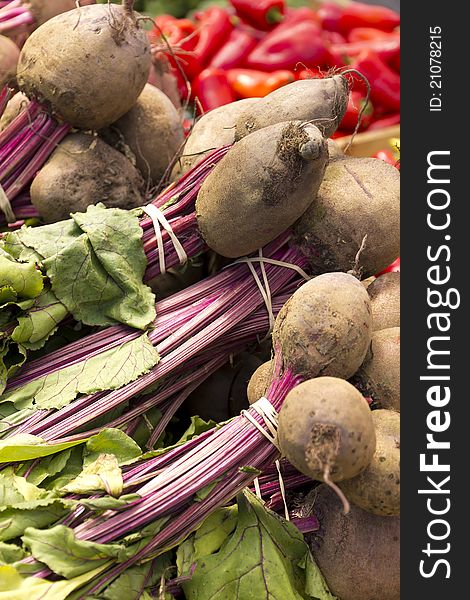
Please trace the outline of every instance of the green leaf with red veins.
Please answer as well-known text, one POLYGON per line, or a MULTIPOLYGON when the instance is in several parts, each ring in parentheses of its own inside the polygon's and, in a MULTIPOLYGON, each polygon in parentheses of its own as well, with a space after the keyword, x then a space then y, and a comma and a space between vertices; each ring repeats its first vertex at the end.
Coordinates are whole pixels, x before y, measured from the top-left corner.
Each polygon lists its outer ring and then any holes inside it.
MULTIPOLYGON (((151 600, 156 596, 146 594, 145 589, 159 587, 161 577, 168 574, 168 570, 171 565, 170 554, 165 554, 152 561, 145 562, 144 564, 131 567, 127 569, 114 581, 109 585, 100 597, 106 600, 144 600, 147 598, 151 600)), ((173 596, 163 593, 163 596, 158 595, 158 600, 172 600, 173 596)))
POLYGON ((9 543, 0 542, 0 565, 11 564, 21 560, 27 556, 27 553, 23 549, 13 544, 9 543))
POLYGON ((106 510, 117 510, 122 508, 140 498, 139 494, 125 494, 117 498, 106 496, 97 498, 85 499, 80 499, 80 504, 93 511, 102 512, 106 510))
POLYGON ((219 551, 222 545, 233 532, 237 526, 238 516, 238 509, 236 505, 226 507, 222 507, 211 514, 202 524, 196 532, 179 545, 177 552, 177 560, 178 576, 188 576, 191 572, 192 567, 200 556, 204 556, 212 554, 219 551))
POLYGON ((90 437, 86 443, 83 455, 83 466, 85 467, 96 461, 102 453, 113 454, 116 458, 118 466, 121 466, 136 458, 140 457, 142 453, 138 444, 121 430, 113 428, 105 428, 99 433, 90 437))
POLYGON ((30 526, 45 527, 61 518, 68 510, 74 506, 76 502, 58 498, 56 493, 42 489, 30 483, 26 479, 15 474, 11 466, 0 473, 0 541, 5 541, 17 538, 30 526))
POLYGON ((73 509, 75 502, 57 498, 50 497, 20 504, 0 510, 0 541, 6 541, 15 539, 22 535, 27 528, 31 527, 46 528, 63 517, 73 509))
POLYGON ((18 473, 27 477, 28 482, 39 485, 49 478, 52 478, 62 472, 65 468, 70 458, 72 452, 72 448, 69 448, 48 456, 41 457, 41 460, 37 460, 33 463, 27 462, 19 468, 18 473))
POLYGON ((47 442, 42 438, 28 434, 18 434, 0 441, 0 463, 19 462, 33 460, 55 454, 84 443, 85 442, 79 440, 70 442, 56 443, 47 442))
POLYGON ((17 476, 14 471, 13 467, 9 467, 0 472, 0 507, 9 506, 20 504, 34 500, 44 496, 45 491, 30 483, 23 477, 17 476))
POLYGON ((8 287, 8 289, 13 290, 16 294, 17 298, 26 299, 32 299, 39 295, 43 288, 43 275, 36 267, 34 262, 21 263, 16 261, 0 248, 0 289, 8 287))
MULTIPOLYGON (((1 340, 1 331, 0 333, 0 397, 7 384, 8 378, 12 376, 24 363, 26 359, 26 351, 21 345, 13 344, 6 338, 1 340)), ((0 432, 2 429, 1 421, 2 417, 0 412, 0 432)))

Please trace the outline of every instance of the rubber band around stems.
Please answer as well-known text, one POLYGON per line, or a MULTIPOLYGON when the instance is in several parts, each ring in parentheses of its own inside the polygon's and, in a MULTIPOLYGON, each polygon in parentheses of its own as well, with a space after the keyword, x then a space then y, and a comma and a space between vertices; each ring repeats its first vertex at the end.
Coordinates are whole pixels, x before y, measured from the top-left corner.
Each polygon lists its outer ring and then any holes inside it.
POLYGON ((142 207, 142 210, 149 216, 152 221, 155 231, 158 254, 160 271, 161 275, 166 273, 165 255, 161 226, 167 232, 173 244, 181 265, 186 264, 188 257, 182 245, 173 230, 170 224, 160 209, 153 204, 150 204, 142 207))
MULTIPOLYGON (((302 269, 296 265, 282 261, 263 257, 262 250, 260 249, 258 258, 253 258, 245 257, 233 262, 232 265, 245 263, 249 268, 258 287, 268 312, 269 320, 269 329, 266 338, 270 335, 274 327, 275 319, 272 307, 272 297, 265 268, 265 263, 281 266, 292 269, 299 273, 302 277, 308 281, 312 278, 302 269), (263 279, 264 287, 253 265, 253 263, 259 263, 263 279)), ((262 397, 251 406, 263 419, 270 433, 266 432, 256 420, 245 410, 240 413, 246 418, 279 450, 277 439, 278 413, 266 397, 262 397)), ((286 521, 290 519, 285 495, 285 488, 280 468, 279 460, 275 462, 278 471, 281 495, 284 505, 286 521)), ((262 500, 258 477, 254 481, 255 491, 258 497, 262 500)))
POLYGON ((13 211, 11 203, 4 190, 0 182, 0 209, 4 214, 7 222, 13 222, 17 219, 13 211))
POLYGON ((253 484, 255 489, 255 492, 257 496, 260 500, 262 500, 262 496, 258 477, 257 476, 254 480, 253 484))
POLYGON ((246 263, 249 268, 259 289, 259 290, 267 309, 269 318, 269 330, 266 336, 267 339, 272 332, 274 327, 275 319, 272 307, 272 297, 269 285, 269 282, 265 268, 265 263, 292 269, 301 275, 301 277, 308 281, 312 278, 301 268, 294 264, 274 259, 264 257, 260 248, 259 253, 259 257, 244 257, 233 262, 229 266, 246 263), (263 281, 262 283, 252 263, 259 263, 263 281))
MULTIPOLYGON (((268 430, 267 432, 258 421, 246 410, 241 411, 241 415, 247 419, 265 437, 279 450, 277 435, 278 423, 278 413, 268 399, 264 396, 250 406, 259 414, 263 420, 268 430)), ((290 520, 286 499, 284 482, 282 476, 279 459, 275 463, 278 473, 280 487, 280 491, 284 506, 285 516, 286 520, 290 520)), ((254 481, 255 492, 259 499, 262 500, 258 477, 254 481)))
POLYGON ((276 468, 277 468, 280 487, 280 491, 284 506, 285 516, 285 518, 288 522, 290 519, 290 517, 287 505, 284 483, 280 467, 280 462, 278 458, 275 462, 276 468))

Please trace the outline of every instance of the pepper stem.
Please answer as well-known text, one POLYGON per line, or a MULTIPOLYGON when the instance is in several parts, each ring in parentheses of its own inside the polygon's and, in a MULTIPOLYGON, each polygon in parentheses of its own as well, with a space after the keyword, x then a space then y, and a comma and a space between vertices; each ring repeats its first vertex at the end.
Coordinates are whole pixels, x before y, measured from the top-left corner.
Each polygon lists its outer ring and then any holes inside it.
POLYGON ((283 21, 284 17, 284 15, 282 11, 277 7, 272 7, 274 8, 269 9, 266 14, 266 22, 271 25, 274 25, 279 23, 283 21))

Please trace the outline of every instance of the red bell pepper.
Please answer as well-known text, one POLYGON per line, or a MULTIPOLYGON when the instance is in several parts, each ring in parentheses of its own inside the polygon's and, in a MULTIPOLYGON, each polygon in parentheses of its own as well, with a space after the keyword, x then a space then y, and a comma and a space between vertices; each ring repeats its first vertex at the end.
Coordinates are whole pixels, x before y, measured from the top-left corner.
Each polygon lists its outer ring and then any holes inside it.
MULTIPOLYGON (((359 114, 363 107, 366 100, 365 96, 361 91, 353 90, 350 94, 345 114, 339 126, 342 132, 347 133, 353 133, 357 125, 359 114)), ((359 131, 362 131, 368 128, 372 120, 373 114, 373 107, 370 101, 362 114, 359 131)))
POLYGON ((311 67, 329 64, 330 55, 321 35, 318 25, 312 21, 305 21, 292 24, 283 23, 267 34, 248 56, 245 64, 249 68, 267 71, 273 71, 283 69, 294 70, 298 63, 311 67))
MULTIPOLYGON (((350 66, 358 71, 367 78, 371 87, 370 97, 375 106, 379 106, 392 111, 396 112, 400 110, 400 76, 395 72, 382 60, 373 51, 366 51, 358 57, 357 61, 350 66)), ((365 84, 358 79, 362 86, 365 84)))
POLYGON ((158 39, 163 34, 170 45, 175 46, 179 44, 184 40, 188 42, 186 49, 193 48, 196 44, 196 36, 194 34, 196 30, 196 26, 194 22, 189 19, 177 19, 171 15, 160 15, 154 19, 155 25, 150 34, 158 39))
POLYGON ((168 14, 159 15, 153 19, 154 24, 154 28, 152 29, 150 33, 155 35, 155 36, 159 37, 167 24, 171 24, 177 21, 177 18, 172 15, 168 14))
POLYGON ((385 149, 378 152, 371 157, 376 158, 377 158, 393 166, 395 166, 397 162, 396 158, 391 150, 385 150, 385 149))
POLYGON ((213 6, 202 12, 196 13, 195 17, 198 22, 199 37, 197 43, 194 48, 194 52, 201 65, 206 66, 217 51, 222 47, 233 30, 233 26, 229 14, 224 10, 217 6, 213 6))
POLYGON ((324 30, 323 32, 322 30, 322 37, 330 44, 343 44, 348 43, 346 39, 343 35, 338 32, 332 32, 324 30))
POLYGON ((318 16, 321 22, 323 29, 327 31, 332 31, 341 32, 340 24, 340 20, 343 13, 343 8, 338 5, 340 4, 325 2, 319 7, 318 12, 318 16))
POLYGON ((400 258, 397 258, 394 262, 379 273, 375 276, 378 277, 389 272, 400 272, 400 258))
POLYGON ((396 125, 400 124, 400 113, 395 113, 388 116, 379 119, 375 119, 369 126, 369 130, 377 130, 396 125))
POLYGON ((338 129, 329 137, 332 139, 337 139, 345 137, 346 134, 345 134, 341 131, 338 129))
POLYGON ((231 33, 226 43, 219 49, 210 62, 210 66, 214 68, 229 69, 239 66, 251 52, 258 43, 258 39, 255 37, 254 32, 247 29, 234 29, 231 33))
POLYGON ((282 21, 285 10, 285 4, 284 0, 229 0, 236 11, 237 15, 247 23, 258 29, 265 30, 270 30, 278 23, 282 21))
POLYGON ((345 67, 351 63, 353 59, 343 53, 337 52, 335 48, 336 44, 327 44, 329 56, 328 66, 336 69, 337 68, 345 67))
POLYGON ((398 54, 387 61, 389 65, 395 72, 400 73, 400 69, 401 57, 399 52, 398 54))
POLYGON ((302 69, 296 73, 296 80, 315 79, 322 79, 327 76, 327 72, 323 71, 319 69, 302 69))
POLYGON ((400 54, 400 40, 399 36, 392 35, 385 38, 366 40, 351 43, 337 44, 331 44, 331 53, 348 58, 353 58, 359 55, 365 51, 372 51, 384 61, 387 62, 393 59, 400 54))
POLYGON ((194 54, 194 50, 198 41, 199 34, 197 33, 195 23, 188 19, 177 19, 170 15, 160 15, 155 20, 155 26, 150 35, 150 39, 153 44, 153 52, 162 52, 167 55, 170 64, 172 68, 173 74, 178 79, 178 87, 180 91, 181 98, 186 99, 187 95, 187 84, 183 72, 189 80, 196 74, 202 70, 199 60, 194 54))
POLYGON ((294 8, 288 7, 285 12, 284 19, 282 23, 284 25, 291 25, 298 22, 312 21, 320 26, 320 19, 317 12, 307 7, 294 8))
POLYGON ((372 27, 386 31, 391 31, 400 25, 400 15, 396 12, 386 7, 375 5, 371 5, 354 1, 342 6, 331 3, 326 3, 319 8, 318 13, 321 19, 324 28, 331 31, 337 31, 344 34, 349 32, 353 29, 359 27, 372 27))
POLYGON ((399 37, 400 33, 395 31, 391 32, 388 32, 378 29, 371 27, 360 27, 353 29, 349 32, 347 37, 347 41, 351 43, 370 40, 383 39, 391 36, 394 37, 399 37))
POLYGON ((268 73, 262 71, 247 69, 232 69, 227 71, 228 80, 233 90, 239 98, 254 98, 263 97, 275 90, 295 80, 295 76, 291 71, 285 70, 281 70, 268 73))
POLYGON ((193 96, 198 102, 203 111, 206 112, 223 105, 227 104, 236 100, 236 98, 229 83, 226 72, 220 69, 206 68, 192 81, 192 92, 193 96))

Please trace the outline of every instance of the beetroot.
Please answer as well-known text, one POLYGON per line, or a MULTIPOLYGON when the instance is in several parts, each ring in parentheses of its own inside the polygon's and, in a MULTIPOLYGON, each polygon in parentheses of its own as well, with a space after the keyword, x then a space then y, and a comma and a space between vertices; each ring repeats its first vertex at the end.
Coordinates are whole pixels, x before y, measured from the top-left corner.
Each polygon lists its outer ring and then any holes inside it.
POLYGON ((83 129, 97 129, 110 125, 126 113, 137 100, 147 81, 151 63, 150 46, 145 33, 137 20, 137 15, 132 11, 133 1, 126 0, 120 7, 113 4, 84 6, 59 15, 47 21, 30 36, 21 51, 18 68, 18 81, 20 88, 29 98, 38 100, 48 106, 55 115, 74 126, 83 129))

